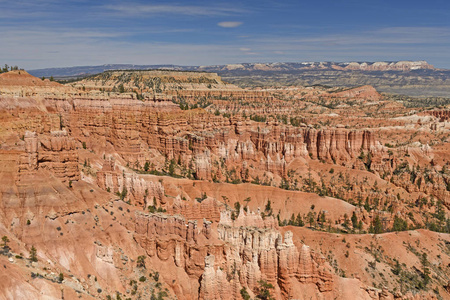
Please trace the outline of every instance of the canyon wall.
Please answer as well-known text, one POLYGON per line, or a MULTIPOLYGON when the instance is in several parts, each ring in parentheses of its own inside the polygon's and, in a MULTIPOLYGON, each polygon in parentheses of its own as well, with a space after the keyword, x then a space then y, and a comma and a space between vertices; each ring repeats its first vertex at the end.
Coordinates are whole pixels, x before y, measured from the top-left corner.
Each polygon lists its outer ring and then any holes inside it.
POLYGON ((24 136, 25 151, 20 155, 18 171, 19 178, 23 175, 29 175, 39 169, 45 169, 51 172, 55 176, 63 181, 71 181, 80 179, 80 173, 78 165, 78 153, 76 149, 74 138, 69 137, 66 131, 53 131, 48 135, 39 135, 34 132, 27 131, 24 136))
POLYGON ((180 268, 193 277, 200 279, 199 295, 193 295, 202 299, 235 299, 239 297, 241 288, 246 287, 251 294, 258 288, 260 280, 264 280, 276 286, 276 293, 284 298, 292 296, 292 286, 304 283, 314 283, 317 287, 317 293, 333 293, 333 277, 327 268, 323 258, 313 253, 304 245, 299 251, 292 241, 292 233, 286 232, 284 239, 275 227, 274 220, 262 220, 260 216, 255 214, 247 214, 242 211, 239 217, 234 223, 227 219, 213 225, 212 230, 208 228, 212 223, 204 221, 201 229, 197 226, 197 221, 185 221, 184 217, 170 216, 159 214, 140 214, 136 216, 136 233, 135 238, 146 250, 150 257, 157 257, 162 261, 173 260, 176 266, 180 268))

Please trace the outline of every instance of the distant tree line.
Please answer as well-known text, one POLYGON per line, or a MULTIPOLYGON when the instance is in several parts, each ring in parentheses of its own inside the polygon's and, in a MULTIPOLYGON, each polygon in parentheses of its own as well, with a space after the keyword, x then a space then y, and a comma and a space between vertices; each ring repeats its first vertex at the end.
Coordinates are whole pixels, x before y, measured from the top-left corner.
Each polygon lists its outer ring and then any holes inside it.
POLYGON ((17 66, 8 66, 6 63, 3 68, 0 68, 0 73, 3 73, 15 70, 19 70, 19 67, 17 66))
POLYGON ((419 108, 434 107, 445 106, 449 104, 450 104, 450 98, 444 97, 413 97, 405 95, 397 95, 385 94, 383 95, 389 97, 389 99, 403 103, 405 107, 410 108, 419 108))

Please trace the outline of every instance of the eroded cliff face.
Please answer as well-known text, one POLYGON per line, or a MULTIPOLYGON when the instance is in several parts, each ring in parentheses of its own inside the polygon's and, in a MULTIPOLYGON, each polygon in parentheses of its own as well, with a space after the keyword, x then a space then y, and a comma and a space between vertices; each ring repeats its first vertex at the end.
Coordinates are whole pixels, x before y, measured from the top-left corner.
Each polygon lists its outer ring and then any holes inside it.
MULTIPOLYGON (((312 128, 287 126, 276 122, 256 123, 237 116, 230 118, 205 113, 197 110, 181 111, 171 100, 189 101, 203 97, 217 103, 231 103, 233 99, 253 103, 270 103, 277 101, 284 105, 283 101, 273 99, 272 91, 244 90, 222 82, 217 75, 206 73, 185 74, 181 72, 153 71, 140 71, 135 73, 125 72, 126 77, 120 72, 110 72, 81 81, 77 86, 88 86, 92 88, 113 87, 118 81, 130 89, 136 89, 146 95, 142 101, 137 99, 137 95, 112 93, 109 98, 102 98, 101 94, 95 91, 73 98, 72 107, 63 118, 76 138, 101 151, 105 150, 95 145, 98 140, 114 145, 114 150, 122 156, 131 167, 142 168, 152 157, 152 149, 160 152, 168 159, 175 159, 187 168, 194 170, 194 176, 198 179, 230 178, 229 172, 233 168, 235 173, 234 177, 244 179, 260 175, 252 169, 264 170, 285 177, 288 163, 296 158, 311 158, 353 166, 352 160, 362 151, 375 153, 381 150, 381 146, 377 144, 373 132, 366 130, 349 130, 341 128, 333 128, 317 130, 312 128), (220 160, 229 165, 229 170, 225 170, 221 165, 220 160), (205 84, 213 85, 204 89, 205 84)), ((371 87, 364 86, 336 93, 319 93, 325 97, 334 98, 379 100, 381 96, 371 87)), ((57 107, 54 99, 49 101, 49 106, 57 107)))
MULTIPOLYGON (((362 152, 371 152, 374 156, 383 149, 376 141, 374 133, 368 130, 349 130, 341 128, 318 129, 283 125, 275 121, 264 123, 256 123, 238 116, 230 118, 212 115, 200 110, 183 111, 169 99, 156 97, 139 100, 135 94, 127 93, 112 93, 108 96, 97 91, 79 93, 57 84, 47 87, 44 83, 43 88, 47 88, 46 93, 40 93, 40 101, 25 97, 15 102, 11 96, 14 91, 9 91, 3 96, 15 112, 23 111, 25 104, 32 109, 23 112, 24 116, 34 121, 25 125, 11 127, 11 122, 5 122, 5 128, 16 131, 19 136, 24 136, 26 130, 50 137, 42 139, 41 164, 53 168, 61 168, 47 160, 72 160, 75 158, 49 157, 50 151, 72 151, 81 145, 101 154, 118 154, 129 167, 142 170, 146 163, 153 163, 155 169, 160 169, 165 165, 161 161, 165 156, 166 162, 173 159, 185 168, 193 171, 193 176, 198 179, 248 180, 263 175, 261 171, 269 172, 279 177, 286 177, 288 163, 297 158, 311 158, 353 167, 357 156, 362 152), (56 141, 55 131, 70 132, 71 144, 56 141)), ((242 90, 234 96, 242 99, 241 93, 254 93, 242 90)), ((58 176, 74 171, 58 170, 58 176)), ((76 179, 73 174, 65 174, 67 178, 76 179)), ((362 88, 354 93, 364 93, 367 89, 362 88)), ((26 77, 25 81, 41 81, 26 77)), ((116 187, 101 185, 105 188, 109 187, 116 191, 116 187)), ((10 114, 4 119, 14 119, 10 114)), ((268 96, 262 92, 261 97, 268 96)))
POLYGON ((199 293, 193 298, 208 299, 237 299, 240 295, 240 291, 244 286, 251 294, 258 288, 260 279, 275 285, 278 297, 289 298, 293 296, 292 286, 304 283, 312 283, 317 286, 316 295, 330 293, 330 298, 333 290, 333 278, 323 258, 312 253, 306 245, 298 250, 292 241, 292 233, 286 232, 284 239, 276 228, 276 222, 272 219, 262 220, 259 214, 241 212, 240 216, 233 222, 225 211, 218 225, 205 220, 200 229, 195 221, 185 221, 184 217, 170 216, 159 214, 137 214, 136 219, 136 233, 135 238, 146 251, 150 257, 156 257, 164 261, 172 261, 180 268, 200 282, 199 293))
POLYGON ((69 137, 66 131, 53 131, 48 135, 39 135, 34 132, 27 131, 24 136, 24 152, 19 156, 18 171, 18 179, 24 175, 33 175, 39 169, 45 169, 50 171, 56 177, 64 181, 80 180, 80 174, 78 166, 78 153, 76 149, 74 138, 69 137))
MULTIPOLYGON (((216 223, 205 220, 200 224, 196 221, 187 221, 181 216, 173 216, 162 214, 136 214, 135 239, 145 250, 149 257, 161 261, 167 266, 174 265, 177 270, 171 270, 172 273, 186 272, 190 280, 177 282, 178 297, 186 299, 240 299, 241 290, 245 289, 252 297, 257 294, 262 281, 274 285, 273 295, 278 299, 290 299, 304 295, 317 299, 334 299, 343 295, 341 279, 332 273, 331 268, 322 255, 313 252, 307 245, 303 244, 299 247, 294 244, 292 232, 288 231, 283 236, 278 230, 275 220, 268 218, 264 220, 256 213, 246 213, 242 210, 238 218, 233 221, 227 211, 222 212, 220 221, 216 223)), ((355 281, 352 286, 361 299, 393 299, 393 296, 384 290, 371 289, 355 281)))
POLYGON ((211 179, 215 176, 225 177, 225 170, 218 162, 223 161, 231 168, 235 165, 238 177, 243 178, 240 172, 246 172, 245 164, 257 165, 264 170, 282 176, 286 174, 286 165, 295 158, 306 157, 344 164, 353 164, 352 160, 362 151, 376 153, 382 148, 376 143, 374 134, 370 131, 355 131, 344 129, 328 129, 318 130, 311 128, 298 128, 271 123, 258 125, 235 118, 229 119, 209 115, 199 112, 181 112, 153 113, 149 110, 141 110, 136 107, 114 107, 109 111, 100 110, 102 114, 95 107, 79 109, 76 105, 74 111, 71 115, 68 127, 73 128, 72 132, 80 141, 84 141, 91 147, 96 147, 95 141, 101 140, 114 146, 115 151, 121 155, 131 166, 140 169, 151 159, 153 149, 164 155, 168 160, 174 159, 186 166, 191 166, 197 179, 211 179))
POLYGON ((437 118, 439 122, 443 122, 448 121, 450 120, 450 110, 448 109, 444 110, 432 110, 421 113, 424 115, 429 115, 433 116, 437 118))
POLYGON ((155 181, 146 180, 135 173, 119 169, 115 164, 115 161, 113 157, 109 157, 104 163, 102 169, 96 173, 97 181, 98 186, 104 190, 116 194, 123 194, 123 199, 131 201, 134 205, 145 208, 151 205, 165 203, 164 198, 164 188, 160 182, 155 180, 155 181))

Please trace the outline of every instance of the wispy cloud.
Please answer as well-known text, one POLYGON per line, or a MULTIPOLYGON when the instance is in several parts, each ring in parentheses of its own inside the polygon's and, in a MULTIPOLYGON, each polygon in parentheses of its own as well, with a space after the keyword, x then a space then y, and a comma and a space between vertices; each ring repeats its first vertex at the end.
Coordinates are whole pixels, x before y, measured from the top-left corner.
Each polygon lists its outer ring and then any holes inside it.
POLYGON ((0 36, 0 44, 9 45, 0 54, 0 62, 6 62, 12 65, 18 65, 23 68, 30 69, 49 67, 83 65, 93 65, 113 63, 152 64, 170 64, 193 65, 228 63, 236 60, 236 45, 223 45, 207 43, 188 43, 144 41, 137 43, 114 38, 127 33, 122 32, 111 34, 92 31, 88 32, 67 31, 63 34, 55 30, 50 31, 36 30, 9 30, 0 36))
POLYGON ((248 55, 258 55, 258 53, 253 51, 252 50, 251 48, 243 47, 239 48, 240 52, 241 50, 243 54, 248 55))
POLYGON ((284 36, 265 36, 252 38, 250 42, 266 44, 288 44, 295 47, 302 45, 306 47, 327 45, 330 46, 338 46, 372 45, 395 44, 399 45, 422 44, 450 44, 450 28, 440 27, 390 27, 371 31, 361 31, 344 34, 337 34, 319 35, 312 37, 284 36))
POLYGON ((228 28, 233 28, 241 26, 243 23, 244 22, 231 21, 228 21, 224 22, 219 22, 217 25, 221 27, 228 28))
POLYGON ((184 15, 193 16, 223 16, 236 14, 245 12, 244 10, 237 8, 233 7, 215 6, 203 6, 181 5, 175 5, 173 4, 167 5, 137 4, 130 3, 126 5, 107 5, 103 6, 103 9, 113 12, 119 13, 123 15, 134 16, 162 14, 184 15))

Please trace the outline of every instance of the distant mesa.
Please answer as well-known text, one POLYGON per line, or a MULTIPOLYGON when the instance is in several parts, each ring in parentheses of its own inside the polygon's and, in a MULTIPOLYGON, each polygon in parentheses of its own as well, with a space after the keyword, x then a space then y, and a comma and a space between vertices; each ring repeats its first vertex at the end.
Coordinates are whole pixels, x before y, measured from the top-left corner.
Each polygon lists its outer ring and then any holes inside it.
POLYGON ((234 71, 289 71, 312 70, 350 70, 373 71, 403 71, 426 70, 436 70, 433 65, 428 64, 426 61, 394 61, 392 62, 309 62, 287 63, 278 62, 270 63, 248 63, 204 66, 189 66, 167 65, 144 65, 122 64, 108 64, 96 66, 80 66, 60 68, 50 68, 30 70, 30 74, 39 77, 45 76, 46 77, 52 76, 59 77, 84 77, 88 75, 96 74, 111 70, 139 70, 162 69, 185 71, 204 71, 213 72, 234 71))
POLYGON ((219 71, 222 70, 229 70, 266 71, 283 71, 306 70, 351 70, 374 71, 401 71, 424 70, 435 70, 434 66, 430 65, 425 61, 400 61, 396 62, 341 62, 343 63, 335 62, 313 62, 291 63, 250 63, 209 66, 198 67, 199 69, 219 71))

